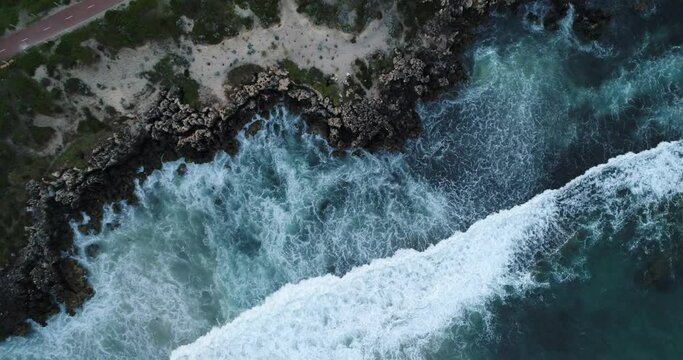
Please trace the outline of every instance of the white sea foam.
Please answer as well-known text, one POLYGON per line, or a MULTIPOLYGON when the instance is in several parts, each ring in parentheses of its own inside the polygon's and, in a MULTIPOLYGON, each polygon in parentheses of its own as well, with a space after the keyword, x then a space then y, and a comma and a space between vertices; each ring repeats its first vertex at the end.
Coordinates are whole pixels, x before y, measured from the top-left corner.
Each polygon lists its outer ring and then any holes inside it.
POLYGON ((401 251, 391 258, 374 261, 370 264, 353 270, 341 278, 329 275, 286 286, 267 298, 263 304, 247 311, 225 326, 213 330, 193 343, 179 348, 172 353, 171 359, 327 359, 420 358, 422 351, 433 345, 448 327, 457 322, 464 310, 481 308, 492 295, 504 295, 505 288, 522 288, 533 284, 528 273, 526 260, 539 248, 554 250, 558 244, 547 244, 563 232, 563 219, 583 212, 615 210, 624 211, 683 192, 683 142, 664 144, 639 154, 626 154, 592 169, 559 190, 545 192, 523 205, 490 216, 474 225, 464 233, 458 233, 423 252, 401 251))
POLYGON ((175 171, 182 161, 166 163, 136 187, 138 205, 122 205, 120 214, 105 210, 104 229, 100 234, 78 234, 75 241, 81 250, 77 258, 89 272, 89 279, 96 293, 72 318, 63 313, 51 318, 47 327, 37 327, 30 337, 11 339, 0 344, 0 359, 27 359, 46 357, 53 359, 103 359, 164 358, 177 346, 197 338, 214 326, 222 324, 254 305, 284 284, 331 272, 342 274, 354 266, 393 254, 397 249, 413 246, 423 248, 449 233, 448 202, 440 192, 411 172, 401 154, 362 154, 336 158, 324 140, 305 131, 299 118, 279 108, 263 127, 262 131, 250 137, 240 134, 241 150, 237 155, 218 154, 212 163, 187 165, 186 175, 180 177, 175 171), (85 248, 93 244, 101 248, 95 258, 87 257, 85 248), (381 241, 386 233, 393 238, 391 242, 381 241))
MULTIPOLYGON (((676 45, 660 56, 653 59, 643 55, 637 55, 638 61, 634 61, 634 65, 627 68, 622 68, 615 78, 602 84, 595 92, 589 92, 581 94, 581 100, 592 103, 598 115, 613 115, 618 116, 620 112, 630 109, 650 113, 644 120, 657 122, 666 127, 680 128, 683 117, 683 99, 680 94, 680 87, 683 82, 683 48, 676 45)), ((649 44, 647 36, 642 47, 647 48, 649 44)))
MULTIPOLYGON (((577 43, 568 27, 557 33, 540 32, 517 34, 505 25, 497 31, 511 34, 484 41, 474 49, 474 68, 471 80, 455 99, 436 102, 419 110, 425 116, 421 138, 408 144, 405 154, 365 154, 335 158, 321 140, 303 132, 281 127, 283 123, 301 127, 301 122, 279 121, 253 137, 241 137, 241 152, 233 159, 221 154, 210 164, 190 165, 184 178, 174 174, 179 162, 170 163, 138 187, 142 201, 105 221, 120 227, 95 235, 78 236, 79 246, 100 245, 100 255, 89 259, 83 250, 77 259, 85 265, 96 294, 73 318, 62 313, 50 319, 47 328, 37 327, 33 335, 0 343, 0 359, 93 359, 166 358, 173 348, 198 338, 213 326, 224 325, 284 284, 331 272, 339 275, 354 267, 408 246, 422 249, 496 210, 520 204, 547 186, 548 174, 564 172, 552 166, 576 153, 566 151, 570 145, 594 144, 607 148, 632 135, 626 131, 602 138, 603 126, 620 127, 623 119, 633 121, 636 129, 653 122, 670 125, 655 129, 670 139, 681 137, 680 50, 676 48, 652 58, 629 55, 629 63, 608 63, 617 72, 607 81, 594 82, 582 71, 586 64, 571 62, 577 43), (576 116, 579 109, 590 113, 576 116)), ((504 269, 506 261, 522 261, 539 249, 522 250, 525 243, 552 249, 567 230, 554 211, 572 214, 589 203, 605 201, 605 187, 630 188, 635 192, 667 197, 677 179, 677 160, 658 155, 656 164, 641 163, 634 173, 651 166, 660 169, 671 166, 672 172, 646 171, 658 174, 640 190, 637 180, 625 187, 626 178, 638 179, 638 173, 605 178, 613 184, 584 181, 551 196, 557 201, 543 200, 556 223, 543 225, 552 236, 515 242, 500 234, 508 242, 491 247, 491 264, 471 277, 489 277, 491 289, 455 296, 468 306, 482 307, 481 299, 500 293, 501 283, 525 284, 524 269, 513 272, 504 269), (501 270, 504 278, 494 277, 501 270)), ((457 311, 435 313, 422 341, 408 336, 414 328, 400 328, 409 343, 404 349, 376 346, 378 339, 392 339, 392 335, 360 334, 347 339, 364 348, 394 354, 413 354, 439 337, 440 321, 459 321, 457 311)), ((434 254, 431 260, 418 253, 402 252, 405 261, 391 260, 408 273, 410 260, 436 267, 438 257, 453 268, 459 268, 434 254)), ((612 201, 599 210, 619 217, 630 205, 612 201)), ((342 289, 348 280, 330 277, 312 282, 342 289)), ((394 279, 393 289, 404 287, 398 275, 384 269, 375 279, 394 279)), ((404 304, 387 307, 389 313, 414 312, 417 305, 404 304)), ((611 151, 652 146, 636 132, 638 141, 611 151)), ((469 231, 449 243, 465 242, 476 245, 469 231)), ((579 50, 583 56, 592 56, 591 47, 579 50)), ((424 283, 440 287, 438 277, 424 283)), ((652 46, 661 46, 656 37, 651 37, 652 46)), ((226 336, 225 344, 240 344, 226 336)), ((490 229, 479 233, 499 236, 490 229)), ((419 295, 429 298, 429 289, 419 295)))

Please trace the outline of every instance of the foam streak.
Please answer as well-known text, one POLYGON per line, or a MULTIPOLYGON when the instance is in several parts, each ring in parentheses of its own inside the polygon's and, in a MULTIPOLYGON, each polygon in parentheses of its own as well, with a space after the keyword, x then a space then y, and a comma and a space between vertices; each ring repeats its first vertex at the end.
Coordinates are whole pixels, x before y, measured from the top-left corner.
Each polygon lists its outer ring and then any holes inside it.
POLYGON ((588 211, 610 211, 628 212, 639 205, 671 196, 683 191, 683 142, 665 144, 639 154, 626 154, 590 170, 561 189, 545 192, 524 204, 488 217, 476 223, 464 233, 458 233, 423 252, 401 251, 391 258, 374 261, 370 264, 353 270, 341 278, 329 275, 286 286, 267 298, 263 304, 245 312, 227 325, 213 330, 192 344, 181 347, 173 352, 171 359, 322 359, 416 358, 458 320, 465 310, 483 307, 491 296, 504 294, 506 288, 522 288, 533 285, 528 270, 530 254, 539 249, 555 250, 558 244, 547 243, 564 232, 563 219, 588 211))

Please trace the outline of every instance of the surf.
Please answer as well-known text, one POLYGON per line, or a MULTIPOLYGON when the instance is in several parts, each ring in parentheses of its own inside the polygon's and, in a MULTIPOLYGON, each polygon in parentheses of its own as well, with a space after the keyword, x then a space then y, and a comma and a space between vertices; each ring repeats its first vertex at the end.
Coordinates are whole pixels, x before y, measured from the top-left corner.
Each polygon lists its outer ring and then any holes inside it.
POLYGON ((620 156, 590 170, 561 189, 545 192, 522 205, 490 216, 474 224, 465 233, 458 233, 422 252, 405 250, 388 259, 376 260, 341 277, 330 275, 286 286, 267 298, 264 303, 245 312, 223 327, 216 328, 193 343, 176 349, 171 355, 172 359, 282 358, 315 359, 322 357, 332 359, 397 358, 416 359, 440 341, 439 337, 466 312, 483 307, 492 297, 543 285, 533 281, 531 270, 536 254, 557 251, 580 224, 574 221, 583 214, 598 212, 611 214, 611 222, 618 223, 631 213, 653 202, 669 198, 683 191, 683 142, 662 144, 653 150, 620 156))

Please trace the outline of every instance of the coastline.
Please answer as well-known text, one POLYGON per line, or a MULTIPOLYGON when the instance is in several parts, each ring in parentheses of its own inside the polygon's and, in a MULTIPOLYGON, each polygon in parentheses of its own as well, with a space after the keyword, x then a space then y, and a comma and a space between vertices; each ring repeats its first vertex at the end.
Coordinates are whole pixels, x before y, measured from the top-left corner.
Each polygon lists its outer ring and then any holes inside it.
POLYGON ((252 82, 231 92, 228 97, 228 105, 220 109, 206 108, 196 111, 181 103, 178 92, 173 90, 160 97, 153 109, 141 119, 134 120, 99 146, 89 157, 87 169, 70 168, 56 173, 52 179, 28 183, 30 198, 27 210, 32 218, 32 226, 28 228, 29 243, 12 263, 0 270, 0 287, 6 290, 0 296, 0 339, 13 335, 24 335, 31 329, 26 320, 31 319, 44 326, 49 316, 59 311, 62 303, 71 314, 93 294, 84 270, 66 255, 74 249, 69 221, 87 213, 93 220, 92 230, 97 231, 103 205, 124 199, 134 202, 133 179, 142 178, 165 162, 183 157, 192 162, 206 162, 218 151, 224 150, 232 155, 238 151, 234 136, 255 114, 268 111, 280 101, 304 117, 313 130, 321 134, 334 147, 341 149, 359 147, 375 150, 400 150, 406 140, 417 136, 420 131, 420 120, 415 110, 416 101, 433 98, 441 92, 466 79, 466 74, 458 59, 474 39, 473 30, 485 20, 488 13, 497 6, 508 8, 520 3, 515 0, 449 1, 420 31, 413 42, 394 54, 392 69, 380 76, 376 93, 366 96, 355 94, 339 106, 306 85, 295 83, 286 71, 273 68, 255 75, 252 82))

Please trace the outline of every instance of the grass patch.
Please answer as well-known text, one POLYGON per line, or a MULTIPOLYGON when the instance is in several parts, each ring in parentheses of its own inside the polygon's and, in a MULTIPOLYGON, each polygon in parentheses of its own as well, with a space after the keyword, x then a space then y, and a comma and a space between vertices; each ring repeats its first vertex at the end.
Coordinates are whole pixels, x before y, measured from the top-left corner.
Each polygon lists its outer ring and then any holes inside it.
POLYGON ((76 78, 70 78, 65 81, 64 85, 64 89, 68 95, 73 95, 92 96, 94 95, 90 87, 86 84, 80 79, 76 78))
POLYGON ((29 128, 29 132, 34 143, 38 148, 42 148, 47 145, 52 138, 53 138, 55 134, 55 130, 49 127, 39 127, 31 125, 29 128))
POLYGON ((258 65, 254 64, 246 64, 234 68, 228 73, 227 78, 229 84, 233 86, 237 86, 244 85, 251 83, 254 79, 256 74, 260 72, 264 71, 264 68, 258 65))
POLYGON ((100 132, 85 134, 79 134, 74 141, 69 144, 62 153, 57 156, 52 165, 52 169, 57 169, 71 167, 76 167, 83 168, 87 167, 87 156, 112 133, 108 131, 98 131, 100 132))
POLYGON ((24 228, 28 223, 28 218, 23 210, 26 206, 26 198, 25 187, 26 181, 43 176, 48 165, 45 159, 27 156, 17 153, 4 142, 0 142, 0 186, 3 190, 0 203, 0 264, 6 263, 11 257, 11 253, 16 253, 25 245, 24 228))
POLYGON ((92 33, 97 42, 103 45, 111 51, 115 52, 125 47, 133 48, 142 45, 151 40, 160 40, 170 38, 177 38, 182 32, 177 22, 179 15, 173 14, 170 8, 166 6, 159 0, 134 0, 126 8, 119 10, 111 10, 107 12, 102 20, 93 23, 81 32, 92 33))
POLYGON ((17 67, 21 69, 26 72, 30 76, 34 76, 36 69, 42 65, 46 64, 48 59, 45 55, 43 50, 38 47, 34 47, 22 53, 15 58, 15 62, 13 66, 17 67))
POLYGON ((89 39, 88 33, 82 29, 63 35, 60 39, 58 45, 52 50, 46 47, 42 48, 45 52, 47 59, 48 72, 53 75, 58 65, 68 69, 73 68, 79 65, 89 65, 98 61, 99 57, 91 48, 80 45, 85 41, 89 39))
POLYGON ((94 117, 89 109, 83 106, 82 111, 86 119, 78 123, 78 134, 89 133, 87 134, 97 133, 103 131, 107 131, 111 130, 111 127, 94 117))
POLYGON ((390 7, 393 1, 387 0, 340 0, 332 2, 321 0, 297 0, 297 12, 306 14, 310 18, 318 25, 323 25, 350 33, 361 33, 372 20, 383 17, 383 13, 390 7))
POLYGON ((382 74, 390 70, 393 66, 393 61, 392 57, 383 53, 376 53, 368 59, 367 63, 361 59, 356 59, 354 63, 357 70, 357 78, 365 89, 369 89, 373 86, 374 80, 378 78, 382 74))
POLYGON ((234 2, 242 8, 249 8, 259 19, 264 27, 268 27, 280 22, 279 11, 279 0, 237 0, 234 2))
POLYGON ((171 0, 171 11, 178 16, 183 15, 194 20, 194 26, 190 35, 195 42, 215 44, 220 43, 225 37, 232 37, 237 35, 241 27, 251 28, 252 24, 252 19, 240 17, 235 11, 234 2, 222 0, 171 0))
POLYGON ((190 77, 189 68, 189 64, 184 58, 174 55, 168 55, 154 65, 153 70, 143 73, 143 74, 151 83, 165 88, 178 87, 181 91, 183 102, 195 108, 199 108, 201 105, 199 97, 199 83, 190 77))
POLYGON ((404 24, 408 27, 407 31, 408 37, 412 37, 416 34, 417 29, 437 13, 440 8, 440 2, 436 1, 424 2, 412 0, 397 0, 396 3, 398 11, 404 24))
MULTIPOLYGON (((323 25, 349 33, 361 33, 373 19, 380 19, 389 14, 388 12, 395 4, 398 11, 400 22, 407 26, 409 35, 414 34, 418 27, 422 25, 440 9, 440 1, 425 2, 418 0, 339 0, 335 1, 317 0, 295 0, 298 6, 297 11, 306 15, 318 25, 323 25)), ((397 28, 392 31, 392 36, 399 37, 401 30, 401 25, 396 23, 392 25, 397 28)))
POLYGON ((290 60, 287 59, 281 62, 281 66, 288 72, 291 79, 296 83, 310 86, 324 97, 330 98, 335 105, 339 105, 341 98, 341 93, 337 83, 328 76, 327 76, 320 70, 316 68, 303 69, 299 68, 297 64, 290 60))
POLYGON ((0 75, 0 113, 4 113, 3 118, 7 116, 17 116, 20 114, 27 114, 29 115, 37 113, 48 115, 52 114, 54 110, 54 105, 51 94, 39 83, 21 71, 10 71, 0 75))

